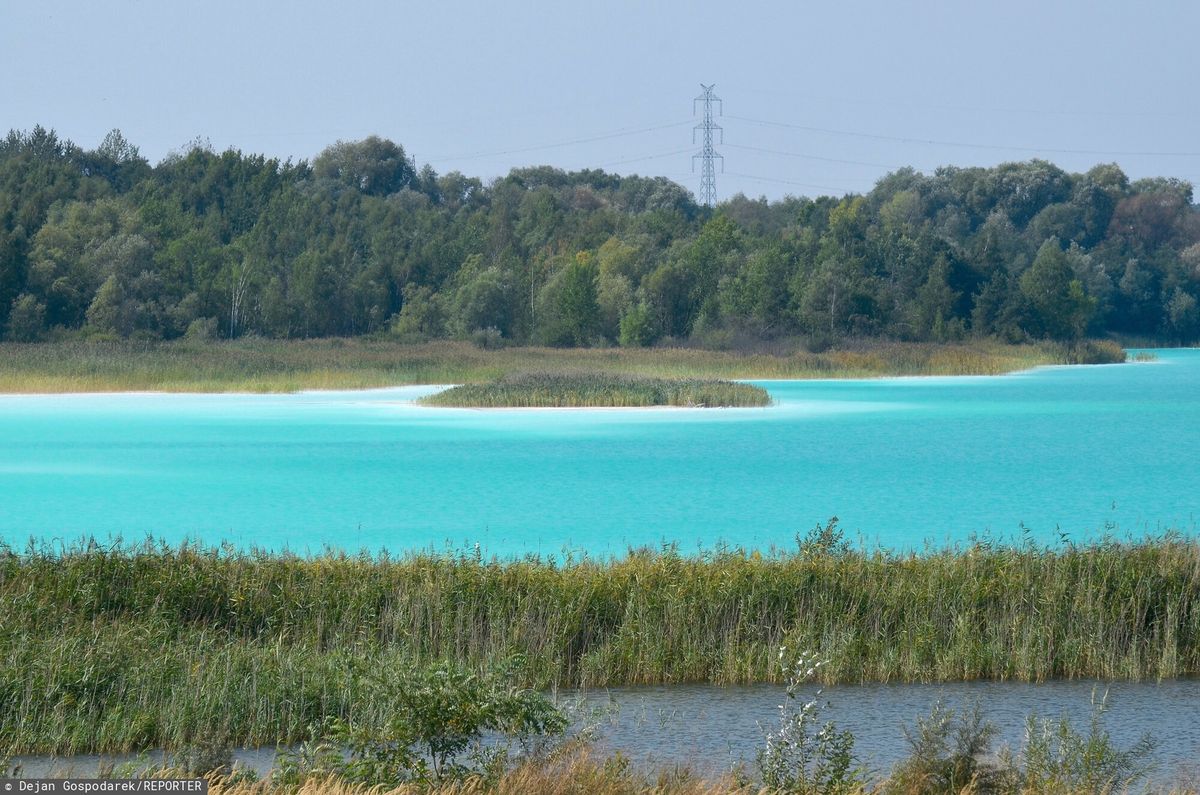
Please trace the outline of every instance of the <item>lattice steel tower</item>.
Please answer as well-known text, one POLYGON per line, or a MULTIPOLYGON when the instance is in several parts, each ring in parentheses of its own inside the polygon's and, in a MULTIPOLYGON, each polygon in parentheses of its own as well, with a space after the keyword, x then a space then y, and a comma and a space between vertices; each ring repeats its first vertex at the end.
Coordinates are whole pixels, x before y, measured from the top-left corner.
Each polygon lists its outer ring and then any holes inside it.
POLYGON ((701 159, 701 176, 699 198, 701 204, 711 207, 716 203, 716 177, 715 161, 720 158, 722 173, 724 168, 723 156, 714 150, 714 132, 720 134, 720 143, 723 143, 723 129, 713 121, 713 102, 718 104, 718 113, 723 116, 723 102, 713 94, 714 84, 706 86, 702 84, 703 94, 693 100, 693 113, 696 113, 696 103, 703 102, 703 122, 694 126, 692 143, 696 143, 696 132, 702 132, 702 150, 693 155, 692 168, 694 173, 696 158, 701 159))

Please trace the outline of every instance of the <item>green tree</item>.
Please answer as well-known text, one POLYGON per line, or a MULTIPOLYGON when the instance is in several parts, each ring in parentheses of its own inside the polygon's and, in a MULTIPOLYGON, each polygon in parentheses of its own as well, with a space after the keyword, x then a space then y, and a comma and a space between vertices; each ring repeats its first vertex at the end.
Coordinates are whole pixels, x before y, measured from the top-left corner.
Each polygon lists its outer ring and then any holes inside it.
POLYGON ((1085 293, 1081 282, 1074 278, 1066 256, 1056 239, 1048 239, 1042 245, 1032 265, 1020 278, 1020 288, 1032 307, 1037 325, 1036 331, 1051 338, 1076 340, 1082 336, 1095 309, 1095 302, 1085 293))
POLYGON ((362 140, 350 142, 339 141, 321 152, 313 162, 313 172, 316 177, 334 180, 368 195, 381 196, 389 195, 411 185, 417 177, 414 167, 407 157, 402 147, 391 141, 374 135, 362 140))
POLYGON ((1196 298, 1177 286, 1167 303, 1166 314, 1171 332, 1179 342, 1184 343, 1194 341, 1200 334, 1200 308, 1198 308, 1196 298))
POLYGON ((600 312, 597 289, 597 268, 590 253, 581 251, 549 280, 541 292, 540 301, 543 311, 539 313, 540 335, 548 344, 586 346, 599 334, 600 312))
POLYGON ((971 331, 978 336, 993 335, 1014 343, 1025 340, 1028 334, 1025 327, 1030 324, 1028 318, 1032 311, 1021 289, 1013 289, 1011 283, 1016 280, 1011 278, 1006 270, 1001 269, 994 272, 991 279, 985 283, 974 297, 971 318, 971 331))
POLYGON ((735 333, 770 338, 801 331, 828 340, 844 335, 953 338, 969 316, 973 334, 1068 339, 1113 332, 1177 341, 1196 338, 1191 301, 1200 297, 1200 222, 1189 183, 1169 177, 1131 181, 1112 163, 1071 175, 1044 161, 936 170, 931 176, 899 168, 864 195, 771 201, 736 196, 712 212, 699 208, 685 189, 669 180, 543 167, 521 168, 494 182, 417 167, 398 144, 379 138, 337 143, 320 152, 311 168, 197 142, 151 167, 118 130, 89 152, 40 127, 0 138, 0 330, 11 337, 10 314, 20 308, 23 329, 43 306, 38 332, 57 337, 87 327, 94 333, 171 338, 194 323, 217 317, 222 336, 260 333, 279 337, 369 334, 389 326, 403 338, 469 337, 479 330, 506 340, 581 345, 612 339, 644 343, 663 338, 728 340, 735 333), (1067 270, 1043 242, 1050 237, 1065 242, 1067 270), (571 259, 577 251, 593 252, 589 274, 571 259))
POLYGON ((946 256, 940 255, 930 267, 927 279, 918 292, 915 303, 917 331, 923 337, 943 341, 952 335, 951 330, 955 316, 955 308, 961 294, 952 288, 949 283, 950 265, 946 256))
MULTIPOLYGON (((107 243, 119 235, 138 233, 137 218, 122 200, 106 198, 90 202, 76 201, 55 205, 34 238, 30 253, 27 287, 46 307, 48 325, 77 328, 84 322, 86 310, 99 286, 112 268, 113 244, 107 243)), ((149 265, 148 260, 130 266, 149 265)))
POLYGON ((132 324, 126 311, 125 294, 117 275, 110 275, 99 288, 87 311, 87 323, 92 333, 107 336, 127 336, 132 329, 132 324))
POLYGON ((443 333, 445 320, 440 298, 429 286, 410 284, 404 287, 404 301, 401 311, 392 321, 391 332, 405 341, 423 341, 439 337, 443 333))
POLYGON ((14 301, 9 315, 7 336, 9 340, 20 342, 35 342, 40 338, 44 330, 46 309, 45 305, 37 301, 35 297, 25 292, 14 301))
POLYGON ((619 339, 621 319, 634 303, 634 291, 629 279, 621 274, 601 274, 597 277, 596 290, 596 298, 599 315, 599 331, 608 340, 615 341, 619 339))
POLYGON ((781 245, 769 245, 752 252, 747 258, 745 267, 721 283, 720 302, 723 315, 748 319, 764 334, 772 333, 787 327, 789 318, 787 310, 789 299, 788 284, 792 275, 792 266, 786 251, 781 245))
POLYGON ((622 347, 644 347, 652 343, 657 335, 654 327, 651 312, 643 302, 630 307, 620 320, 619 343, 622 347))
POLYGON ((511 278, 497 267, 492 266, 481 270, 456 291, 453 304, 452 323, 459 336, 468 337, 474 332, 494 328, 505 338, 512 337, 514 311, 513 304, 514 292, 511 278))
POLYGON ((797 318, 801 328, 811 333, 827 334, 833 338, 847 334, 866 335, 876 332, 879 325, 885 321, 878 299, 876 280, 866 271, 864 260, 852 257, 844 259, 835 256, 823 261, 812 273, 799 272, 792 282, 793 300, 797 306, 797 318))
POLYGON ((653 314, 653 326, 666 336, 686 336, 690 331, 698 310, 695 300, 698 291, 696 287, 696 274, 676 259, 661 265, 648 275, 641 287, 647 305, 653 314))

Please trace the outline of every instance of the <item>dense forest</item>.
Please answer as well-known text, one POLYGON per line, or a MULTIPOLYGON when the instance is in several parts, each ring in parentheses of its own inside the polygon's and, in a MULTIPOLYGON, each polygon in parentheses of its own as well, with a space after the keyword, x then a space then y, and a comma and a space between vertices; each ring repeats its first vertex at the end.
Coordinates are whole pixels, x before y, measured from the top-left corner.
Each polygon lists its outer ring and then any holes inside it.
POLYGON ((399 145, 377 137, 331 145, 309 162, 292 163, 196 144, 152 167, 117 130, 89 152, 40 127, 0 140, 0 337, 13 341, 98 338, 312 337, 381 334, 404 340, 467 338, 488 346, 510 342, 562 346, 649 345, 665 341, 725 347, 799 336, 821 345, 846 337, 879 336, 904 340, 952 340, 975 334, 1013 340, 1115 335, 1178 344, 1200 339, 1200 221, 1188 182, 1166 178, 1131 180, 1111 163, 1076 175, 1040 160, 980 168, 943 167, 928 176, 906 168, 887 175, 868 194, 769 201, 738 195, 714 208, 698 206, 689 191, 666 178, 622 177, 595 169, 569 173, 549 167, 522 168, 488 184, 466 175, 416 167, 399 145))

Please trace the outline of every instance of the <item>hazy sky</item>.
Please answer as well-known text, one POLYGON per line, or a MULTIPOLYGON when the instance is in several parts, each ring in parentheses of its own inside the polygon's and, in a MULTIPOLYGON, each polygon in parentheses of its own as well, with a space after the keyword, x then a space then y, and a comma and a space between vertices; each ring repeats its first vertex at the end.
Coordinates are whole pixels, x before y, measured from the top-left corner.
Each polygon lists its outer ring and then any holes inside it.
POLYGON ((1043 156, 1072 171, 1115 160, 1132 176, 1179 176, 1200 184, 1200 115, 1196 100, 1200 3, 1079 1, 734 3, 572 2, 541 0, 498 2, 213 1, 84 2, 0 0, 0 127, 26 129, 40 123, 90 149, 116 126, 153 162, 201 135, 217 147, 309 159, 333 141, 377 134, 398 142, 421 163, 491 179, 518 165, 542 164, 669 176, 696 191, 699 177, 691 171, 693 103, 702 83, 713 83, 724 102, 725 174, 718 174, 718 195, 779 196, 868 190, 881 175, 906 164, 926 172, 942 164, 979 165, 1043 156))

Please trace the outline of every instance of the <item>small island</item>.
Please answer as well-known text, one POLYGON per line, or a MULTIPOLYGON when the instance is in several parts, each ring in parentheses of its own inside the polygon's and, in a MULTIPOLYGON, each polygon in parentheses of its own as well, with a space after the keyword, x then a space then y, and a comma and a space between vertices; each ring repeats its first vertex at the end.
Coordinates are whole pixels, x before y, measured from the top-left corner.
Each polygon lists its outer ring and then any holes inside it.
POLYGON ((459 385, 420 399, 419 403, 426 406, 468 408, 622 408, 666 406, 679 407, 758 407, 770 405, 771 400, 766 390, 754 385, 716 379, 662 378, 623 374, 581 372, 577 373, 521 373, 506 375, 488 383, 459 385))

